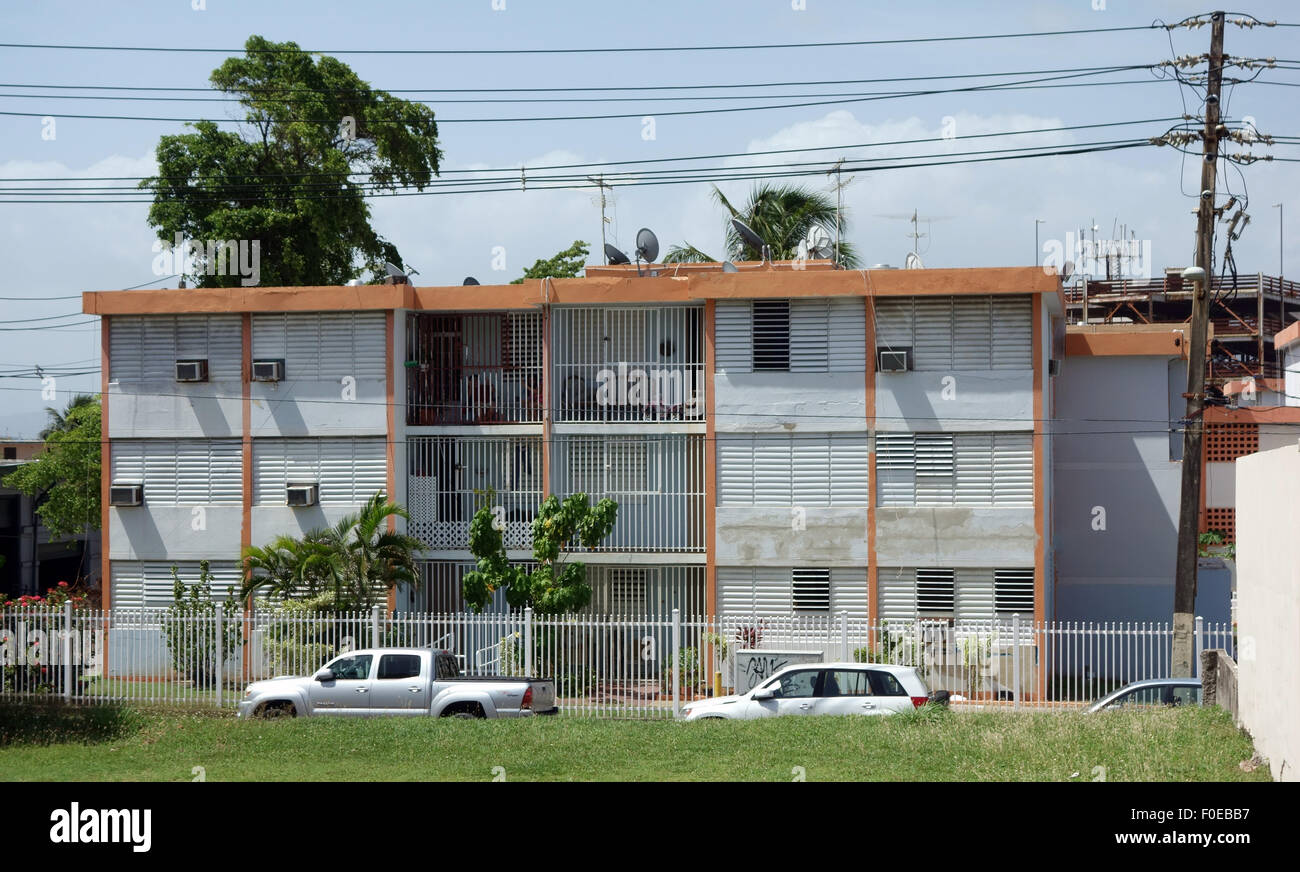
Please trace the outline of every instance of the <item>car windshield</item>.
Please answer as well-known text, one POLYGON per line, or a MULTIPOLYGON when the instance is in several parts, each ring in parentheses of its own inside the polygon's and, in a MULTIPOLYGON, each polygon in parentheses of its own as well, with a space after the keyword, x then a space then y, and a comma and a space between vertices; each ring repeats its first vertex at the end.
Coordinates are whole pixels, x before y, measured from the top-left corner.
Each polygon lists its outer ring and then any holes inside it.
POLYGON ((343 680, 351 680, 366 679, 369 675, 372 659, 372 655, 355 655, 341 658, 331 663, 328 667, 333 673, 336 679, 343 680))

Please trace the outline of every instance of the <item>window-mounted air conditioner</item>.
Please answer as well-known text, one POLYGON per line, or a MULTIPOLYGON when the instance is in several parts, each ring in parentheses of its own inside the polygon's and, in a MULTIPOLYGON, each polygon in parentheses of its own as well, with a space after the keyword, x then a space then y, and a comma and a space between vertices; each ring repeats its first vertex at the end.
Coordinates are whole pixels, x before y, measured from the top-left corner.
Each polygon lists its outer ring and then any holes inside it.
POLYGON ((110 485, 110 505, 118 507, 137 506, 143 505, 143 485, 137 483, 115 484, 110 485))
POLYGON ((206 382, 208 378, 208 362, 205 358, 200 360, 177 360, 175 366, 176 382, 206 382))
POLYGON ((287 498, 287 505, 291 507, 305 507, 317 504, 319 496, 319 484, 314 483, 289 483, 286 488, 287 498))
POLYGON ((252 361, 251 380, 261 382, 278 382, 284 380, 285 364, 284 359, 263 359, 252 361))
POLYGON ((911 370, 911 348, 878 349, 878 371, 882 373, 888 373, 905 372, 911 370))

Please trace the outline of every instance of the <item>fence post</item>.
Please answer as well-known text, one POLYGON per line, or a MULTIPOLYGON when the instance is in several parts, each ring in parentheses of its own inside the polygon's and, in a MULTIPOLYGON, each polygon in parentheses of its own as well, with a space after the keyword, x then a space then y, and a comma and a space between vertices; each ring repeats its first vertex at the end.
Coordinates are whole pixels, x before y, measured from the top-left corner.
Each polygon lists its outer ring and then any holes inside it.
POLYGON ((672 611, 671 644, 672 650, 671 654, 672 696, 672 708, 674 719, 680 714, 680 665, 679 661, 681 624, 680 623, 680 609, 675 607, 672 611))
POLYGON ((62 651, 63 661, 63 693, 65 701, 70 701, 72 693, 73 678, 72 659, 72 639, 73 635, 72 618, 72 607, 71 602, 65 602, 63 606, 64 627, 62 651))
POLYGON ((371 648, 377 648, 381 647, 381 607, 377 604, 372 606, 371 621, 372 641, 371 648))
POLYGON ((1194 672, 1193 677, 1200 677, 1201 671, 1200 665, 1201 653, 1204 649, 1204 625, 1202 616, 1197 616, 1195 620, 1195 643, 1194 672))
POLYGON ((848 629, 848 625, 847 620, 848 614, 846 610, 841 610, 839 614, 840 631, 841 639, 841 651, 840 660, 847 663, 850 659, 849 654, 848 629))
POLYGON ((223 604, 218 604, 215 610, 215 634, 216 638, 215 649, 216 706, 219 710, 223 705, 224 674, 225 668, 224 641, 223 604))
POLYGON ((1013 664, 1012 668, 1013 676, 1013 708, 1019 709, 1021 702, 1021 662, 1020 639, 1020 612, 1012 614, 1012 646, 1013 664))
POLYGON ((524 677, 532 677, 534 672, 533 655, 533 610, 531 606, 524 609, 524 677))

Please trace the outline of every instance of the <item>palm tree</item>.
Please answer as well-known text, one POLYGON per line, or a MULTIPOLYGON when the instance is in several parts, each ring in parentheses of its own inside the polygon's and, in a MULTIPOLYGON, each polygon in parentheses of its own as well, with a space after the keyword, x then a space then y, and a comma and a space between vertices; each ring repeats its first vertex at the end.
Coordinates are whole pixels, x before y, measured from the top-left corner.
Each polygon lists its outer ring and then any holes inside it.
POLYGON ((417 538, 389 530, 387 523, 390 517, 410 518, 405 509, 387 500, 382 492, 374 495, 359 513, 348 515, 329 528, 309 532, 299 539, 281 535, 264 547, 251 546, 244 551, 244 567, 250 573, 242 592, 243 597, 260 590, 274 597, 310 597, 325 593, 332 594, 336 609, 345 610, 366 608, 376 603, 381 593, 397 587, 419 586, 419 570, 413 555, 424 546, 417 538))
MULTIPOLYGON (((754 230, 768 245, 774 260, 788 260, 796 258, 799 246, 813 228, 822 228, 834 238, 838 221, 840 237, 846 234, 848 222, 842 211, 837 210, 835 200, 826 194, 793 185, 779 185, 763 182, 753 187, 743 208, 737 210, 715 184, 712 197, 729 213, 729 218, 738 218, 754 230)), ((762 253, 744 241, 728 219, 726 223, 726 250, 729 260, 762 260, 762 253)), ((716 260, 689 243, 671 246, 663 259, 665 263, 711 262, 716 260)), ((839 265, 846 268, 856 268, 860 262, 853 245, 842 240, 839 244, 839 265)))
POLYGON ((52 407, 46 407, 46 411, 50 418, 50 424, 40 432, 39 439, 46 440, 51 435, 57 432, 65 432, 73 428, 72 413, 78 409, 96 404, 99 400, 95 395, 83 394, 75 394, 62 412, 52 407))

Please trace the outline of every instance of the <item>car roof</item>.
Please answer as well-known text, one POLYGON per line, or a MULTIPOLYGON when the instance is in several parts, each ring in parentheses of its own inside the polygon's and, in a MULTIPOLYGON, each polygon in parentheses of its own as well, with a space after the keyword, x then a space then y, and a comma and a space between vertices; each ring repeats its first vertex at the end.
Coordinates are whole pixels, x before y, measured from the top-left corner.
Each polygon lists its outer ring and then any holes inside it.
POLYGON ((804 668, 811 669, 874 669, 894 672, 914 670, 915 667, 887 664, 841 661, 827 662, 794 663, 782 668, 777 674, 794 669, 804 668))
POLYGON ((1121 691, 1145 687, 1156 686, 1200 686, 1202 683, 1200 679, 1194 678, 1158 678, 1156 679, 1146 679, 1133 682, 1118 689, 1121 691))

